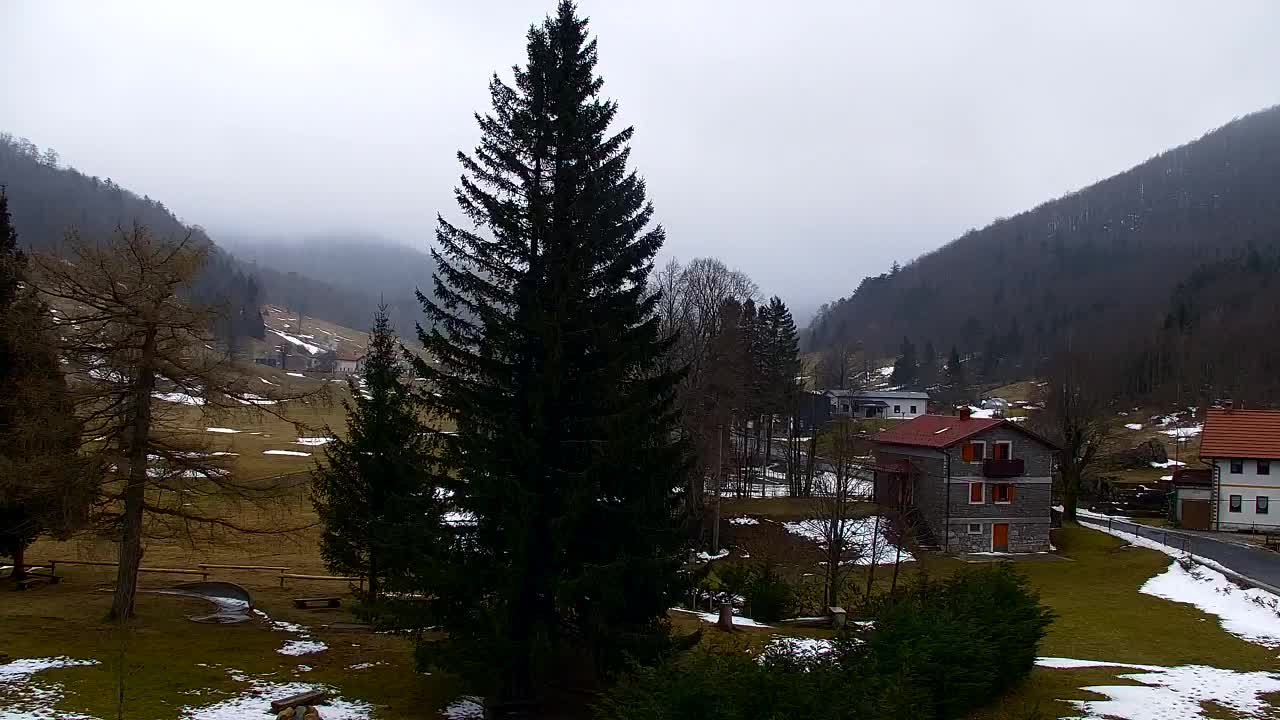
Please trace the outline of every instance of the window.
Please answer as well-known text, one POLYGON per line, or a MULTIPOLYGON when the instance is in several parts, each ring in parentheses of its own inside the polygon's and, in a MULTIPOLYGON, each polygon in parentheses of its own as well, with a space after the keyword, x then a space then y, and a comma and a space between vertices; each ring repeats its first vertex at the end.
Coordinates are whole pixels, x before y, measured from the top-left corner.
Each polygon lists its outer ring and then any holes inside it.
POLYGON ((1269 498, 1266 496, 1259 496, 1255 498, 1255 508, 1256 514, 1268 514, 1269 504, 1269 498))
POLYGON ((909 411, 912 415, 917 413, 917 407, 916 405, 913 405, 909 406, 909 411))
POLYGON ((1012 458, 1012 441, 996 441, 993 445, 993 459, 1002 460, 1007 460, 1012 458))
POLYGON ((1229 495, 1229 512, 1237 513, 1242 511, 1242 495, 1229 495))
POLYGON ((986 445, 985 441, 975 441, 965 444, 962 448, 962 460, 966 462, 980 462, 986 455, 986 445))
POLYGON ((981 524, 977 523, 969 523, 967 526, 967 530, 968 534, 973 534, 978 535, 982 534, 981 524))
POLYGON ((1256 460, 1256 475, 1269 475, 1270 465, 1270 460, 1256 460))
POLYGON ((1230 462, 1230 474, 1243 474, 1243 459, 1232 459, 1230 462))
POLYGON ((899 405, 894 405, 893 410, 894 414, 901 414, 901 406, 899 405))
POLYGON ((985 500, 984 484, 980 482, 970 483, 969 490, 969 500, 970 504, 983 504, 985 500))
POLYGON ((1011 485, 1007 484, 992 484, 992 498, 994 503, 1001 504, 1007 504, 1012 502, 1013 496, 1013 489, 1011 485))

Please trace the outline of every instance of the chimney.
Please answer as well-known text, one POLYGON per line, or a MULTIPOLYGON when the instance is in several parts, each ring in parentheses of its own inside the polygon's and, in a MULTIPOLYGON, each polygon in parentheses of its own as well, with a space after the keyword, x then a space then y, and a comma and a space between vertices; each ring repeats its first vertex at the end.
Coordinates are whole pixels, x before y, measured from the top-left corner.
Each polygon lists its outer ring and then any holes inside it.
POLYGON ((1233 401, 1228 399, 1222 402, 1223 408, 1226 413, 1230 413, 1234 410, 1234 405, 1233 401))
POLYGON ((970 419, 970 415, 971 411, 968 405, 964 405, 960 410, 959 416, 962 421, 966 421, 970 419))

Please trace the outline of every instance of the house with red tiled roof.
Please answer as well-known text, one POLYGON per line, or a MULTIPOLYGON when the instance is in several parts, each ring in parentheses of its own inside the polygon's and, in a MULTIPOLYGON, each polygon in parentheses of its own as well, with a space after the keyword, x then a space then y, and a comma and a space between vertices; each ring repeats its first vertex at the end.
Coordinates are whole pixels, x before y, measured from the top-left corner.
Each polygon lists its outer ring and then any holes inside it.
POLYGON ((1200 459, 1212 468, 1212 477, 1209 496, 1210 525, 1216 530, 1237 530, 1242 529, 1273 530, 1280 527, 1280 506, 1275 514, 1270 512, 1270 499, 1280 499, 1280 410, 1251 410, 1237 409, 1228 401, 1223 407, 1207 409, 1201 435, 1200 459))
POLYGON ((1052 483, 1056 445, 1017 423, 1001 418, 975 418, 966 407, 956 416, 925 415, 898 424, 874 436, 876 502, 888 508, 910 511, 923 523, 917 526, 918 539, 927 545, 928 537, 944 552, 1039 552, 1049 550, 1052 483))

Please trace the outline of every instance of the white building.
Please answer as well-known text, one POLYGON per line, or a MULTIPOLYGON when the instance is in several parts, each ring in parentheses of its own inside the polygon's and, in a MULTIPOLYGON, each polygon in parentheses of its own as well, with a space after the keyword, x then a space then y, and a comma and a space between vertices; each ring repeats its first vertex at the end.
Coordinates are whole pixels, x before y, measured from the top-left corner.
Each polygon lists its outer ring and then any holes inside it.
POLYGON ((825 394, 831 399, 831 415, 858 418, 911 419, 927 414, 929 395, 924 392, 900 391, 895 390, 881 391, 828 390, 825 394))
POLYGON ((1280 505, 1273 512, 1270 503, 1273 498, 1280 503, 1280 410, 1236 410, 1229 401, 1222 409, 1214 408, 1207 411, 1202 432, 1200 458, 1213 469, 1210 496, 1211 528, 1218 530, 1254 529, 1268 531, 1280 528, 1280 505))

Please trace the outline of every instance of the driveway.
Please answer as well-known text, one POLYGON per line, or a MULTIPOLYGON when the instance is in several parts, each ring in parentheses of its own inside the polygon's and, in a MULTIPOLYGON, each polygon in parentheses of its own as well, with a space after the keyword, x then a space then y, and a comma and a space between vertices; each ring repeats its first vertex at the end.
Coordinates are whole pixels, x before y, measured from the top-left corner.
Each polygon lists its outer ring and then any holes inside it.
POLYGON ((1240 539, 1233 539, 1229 533, 1210 533, 1159 528, 1132 523, 1113 518, 1082 517, 1077 517, 1080 523, 1113 528, 1120 531, 1139 535, 1180 550, 1214 560, 1229 569, 1261 584, 1267 585, 1269 590, 1280 589, 1280 554, 1240 539))

